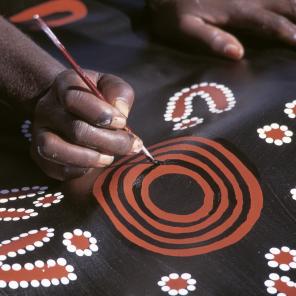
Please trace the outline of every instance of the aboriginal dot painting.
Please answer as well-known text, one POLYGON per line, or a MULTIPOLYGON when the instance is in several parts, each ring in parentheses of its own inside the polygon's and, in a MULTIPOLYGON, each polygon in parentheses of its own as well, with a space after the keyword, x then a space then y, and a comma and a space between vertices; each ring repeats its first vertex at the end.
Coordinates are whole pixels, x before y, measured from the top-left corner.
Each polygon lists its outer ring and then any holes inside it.
POLYGON ((218 143, 208 139, 196 137, 182 137, 159 143, 150 150, 161 164, 157 165, 149 163, 136 163, 142 160, 143 156, 126 159, 120 162, 120 167, 106 170, 96 181, 94 192, 98 201, 119 232, 137 245, 150 251, 170 256, 192 256, 208 253, 228 246, 235 243, 244 237, 252 228, 259 217, 263 204, 263 198, 260 186, 256 178, 248 168, 232 153, 218 143), (186 176, 199 185, 202 191, 202 203, 198 208, 187 214, 173 212, 160 208, 151 198, 151 188, 158 179, 172 175, 179 175, 186 176))
MULTIPOLYGON (((0 85, 0 295, 23 296, 230 296, 296 296, 296 162, 295 158, 296 108, 296 53, 293 47, 282 48, 282 43, 270 43, 262 38, 245 36, 243 41, 238 31, 235 36, 244 43, 246 55, 241 62, 230 61, 194 46, 184 48, 171 27, 174 44, 153 38, 147 25, 152 23, 144 0, 103 0, 13 1, 0 1, 0 12, 62 63, 66 65, 64 59, 43 33, 33 28, 30 20, 35 13, 41 15, 65 45, 81 67, 118 76, 128 82, 135 91, 135 99, 127 120, 128 125, 143 141, 158 162, 152 163, 142 154, 121 156, 109 167, 92 169, 79 179, 63 181, 54 180, 43 173, 30 156, 30 148, 36 144, 36 131, 40 128, 54 133, 64 141, 74 145, 72 128, 85 120, 67 111, 60 96, 53 98, 56 104, 36 119, 35 102, 44 102, 50 93, 46 90, 36 92, 37 96, 23 108, 15 104, 13 99, 3 95, 3 89, 0 85)), ((79 137, 86 141, 97 126, 93 126, 79 137)), ((50 168, 57 159, 46 159, 50 168)), ((29 78, 34 80, 34 70, 29 78)), ((122 135, 121 131, 110 131, 122 135)), ((123 142, 119 139, 116 146, 123 142)))

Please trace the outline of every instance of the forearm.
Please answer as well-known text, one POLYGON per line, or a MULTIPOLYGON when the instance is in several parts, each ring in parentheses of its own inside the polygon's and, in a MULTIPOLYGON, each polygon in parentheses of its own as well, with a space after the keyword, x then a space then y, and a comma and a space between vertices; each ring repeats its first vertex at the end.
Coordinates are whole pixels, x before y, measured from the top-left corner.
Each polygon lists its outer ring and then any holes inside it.
POLYGON ((28 108, 36 99, 46 91, 52 83, 57 75, 59 73, 64 70, 64 66, 62 65, 37 45, 24 34, 3 18, 0 16, 0 89, 1 99, 5 99, 9 103, 21 105, 28 108))

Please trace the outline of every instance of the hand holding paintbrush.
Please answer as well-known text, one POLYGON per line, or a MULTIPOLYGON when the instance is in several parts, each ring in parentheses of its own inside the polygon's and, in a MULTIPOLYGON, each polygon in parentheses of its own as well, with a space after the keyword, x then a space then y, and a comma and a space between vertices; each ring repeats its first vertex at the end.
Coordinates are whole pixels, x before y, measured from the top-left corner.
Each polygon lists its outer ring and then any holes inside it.
MULTIPOLYGON (((106 101, 105 97, 104 97, 88 76, 80 67, 73 58, 56 36, 43 20, 41 19, 39 15, 35 15, 33 18, 36 20, 40 27, 47 35, 53 42, 61 52, 67 60, 76 73, 77 73, 84 82, 90 89, 97 98, 103 101, 106 101)), ((146 157, 150 159, 151 161, 156 162, 156 161, 143 144, 141 149, 146 156, 146 157)), ((126 126, 123 129, 132 134, 133 134, 130 129, 126 126)), ((122 115, 126 117, 127 115, 125 111, 124 114, 121 112, 122 115)))
POLYGON ((59 73, 53 80, 47 90, 41 90, 41 94, 36 102, 32 135, 31 153, 33 158, 46 174, 56 179, 63 180, 81 176, 93 168, 100 168, 108 166, 113 162, 115 155, 135 154, 143 151, 143 142, 126 128, 126 120, 134 99, 133 89, 124 81, 114 75, 79 69, 88 81, 87 84, 75 70, 68 70, 60 66, 59 73), (92 86, 96 89, 96 93, 92 86))

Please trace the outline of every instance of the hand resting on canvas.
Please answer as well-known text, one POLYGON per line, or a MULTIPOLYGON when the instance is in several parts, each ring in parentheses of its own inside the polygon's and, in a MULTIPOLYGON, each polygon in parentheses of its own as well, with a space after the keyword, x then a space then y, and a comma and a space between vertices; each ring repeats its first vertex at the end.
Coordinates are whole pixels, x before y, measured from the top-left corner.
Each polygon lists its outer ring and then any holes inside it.
POLYGON ((242 58, 244 54, 244 48, 240 41, 233 35, 227 32, 227 28, 236 29, 241 29, 277 38, 290 45, 296 45, 296 2, 291 0, 184 0, 147 0, 151 13, 151 20, 153 24, 154 32, 161 38, 191 47, 198 47, 202 44, 206 45, 210 50, 220 55, 236 60, 242 58))

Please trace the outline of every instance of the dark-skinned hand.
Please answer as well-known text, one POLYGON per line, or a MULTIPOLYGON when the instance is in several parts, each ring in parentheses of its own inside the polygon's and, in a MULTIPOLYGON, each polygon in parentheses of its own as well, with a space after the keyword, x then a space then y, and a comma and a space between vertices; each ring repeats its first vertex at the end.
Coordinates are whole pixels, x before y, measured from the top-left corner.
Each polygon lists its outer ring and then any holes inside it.
POLYGON ((66 70, 58 75, 52 86, 48 91, 38 102, 35 109, 31 151, 32 157, 46 174, 53 178, 60 180, 70 179, 84 175, 89 169, 106 167, 112 163, 115 155, 123 155, 137 153, 141 150, 143 144, 140 139, 122 129, 126 126, 126 119, 133 103, 134 93, 131 87, 121 79, 109 74, 102 74, 91 71, 85 71, 108 102, 102 101, 92 94, 78 75, 73 70, 66 70))
POLYGON ((294 23, 296 20, 296 0, 147 0, 151 8, 152 16, 151 21, 153 22, 155 31, 160 38, 173 40, 191 46, 198 46, 203 43, 214 52, 220 55, 237 60, 243 57, 244 53, 244 48, 237 38, 227 32, 224 28, 244 29, 276 38, 290 45, 296 45, 296 27, 294 23))

